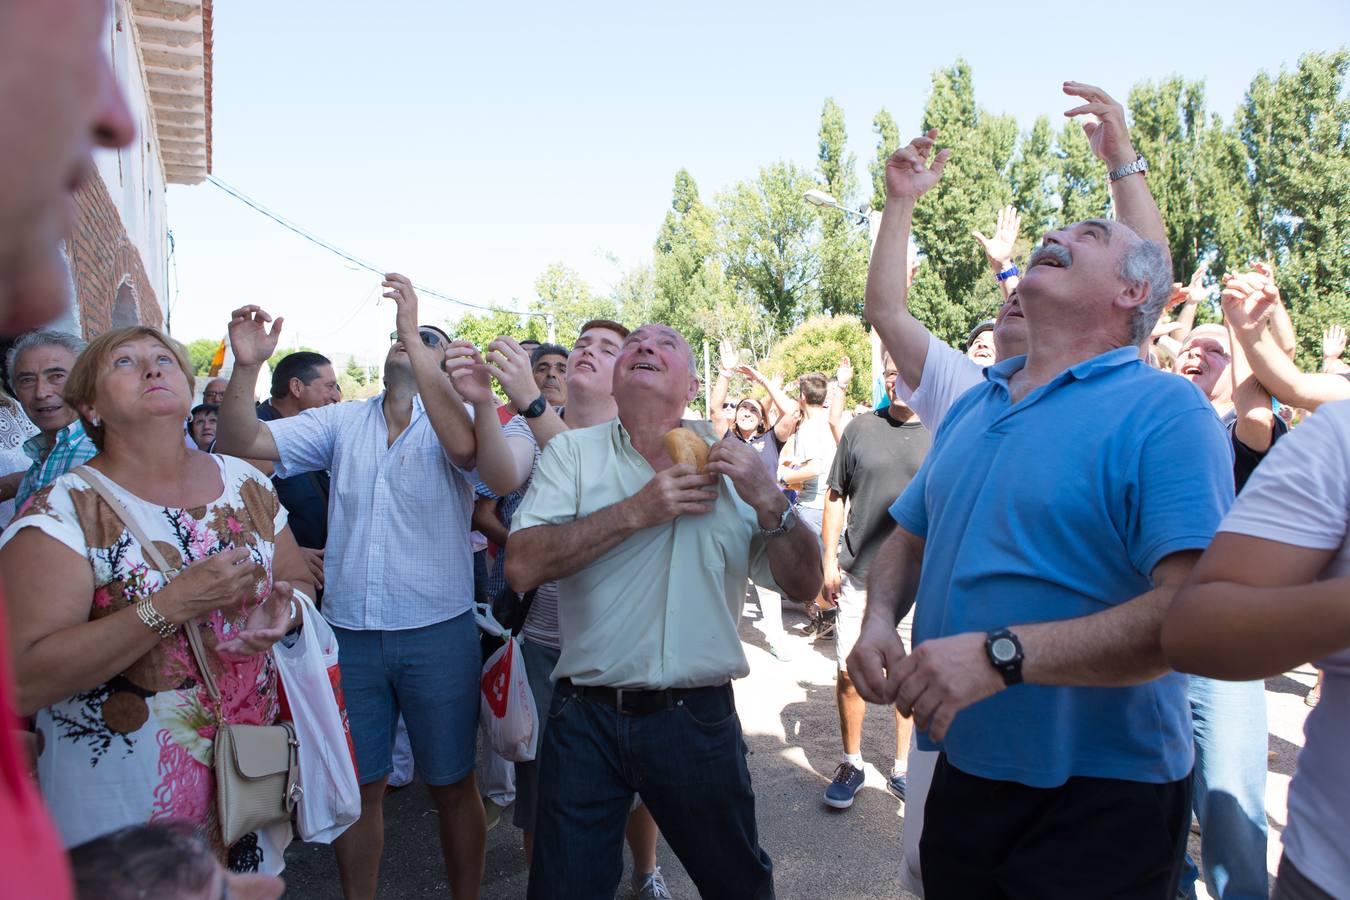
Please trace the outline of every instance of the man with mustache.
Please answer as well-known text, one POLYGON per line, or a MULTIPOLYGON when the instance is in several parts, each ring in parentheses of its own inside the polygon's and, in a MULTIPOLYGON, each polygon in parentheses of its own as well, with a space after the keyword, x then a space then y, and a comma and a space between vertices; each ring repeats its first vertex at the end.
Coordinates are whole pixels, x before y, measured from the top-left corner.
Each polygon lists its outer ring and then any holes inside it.
MULTIPOLYGON (((74 194, 92 169, 92 149, 125 147, 136 136, 131 114, 117 85, 106 51, 108 4, 100 0, 16 0, 0 4, 0 116, 6 124, 6 139, 0 143, 0 333, 13 335, 57 319, 70 304, 68 273, 60 245, 74 224, 74 194)), ((18 747, 4 619, 0 614, 0 871, 0 897, 63 899, 71 896, 70 876, 58 840, 28 773, 32 765, 18 747)))
MULTIPOLYGON (((1024 308, 1027 354, 998 363, 952 406, 925 464, 891 511, 899 526, 872 563, 862 635, 848 668, 861 695, 914 716, 922 748, 938 751, 920 846, 925 896, 1162 897, 1175 892, 1188 821, 1192 748, 1184 678, 1169 673, 1159 642, 1161 617, 1232 500, 1231 460, 1225 435, 1209 405, 1192 388, 1147 367, 1138 356, 1172 290, 1163 227, 1125 129, 1123 109, 1097 88, 1070 82, 1063 89, 1088 101, 1067 114, 1098 117, 1084 127, 1094 151, 1110 168, 1119 221, 1090 219, 1047 234, 1001 318, 1024 308), (915 651, 906 657, 895 624, 915 605, 915 651)), ((951 151, 935 151, 934 131, 895 153, 887 163, 888 202, 877 247, 905 245, 916 200, 937 182, 951 151)), ((875 254, 869 272, 867 315, 898 359, 928 350, 891 301, 903 280, 899 253, 875 254)))

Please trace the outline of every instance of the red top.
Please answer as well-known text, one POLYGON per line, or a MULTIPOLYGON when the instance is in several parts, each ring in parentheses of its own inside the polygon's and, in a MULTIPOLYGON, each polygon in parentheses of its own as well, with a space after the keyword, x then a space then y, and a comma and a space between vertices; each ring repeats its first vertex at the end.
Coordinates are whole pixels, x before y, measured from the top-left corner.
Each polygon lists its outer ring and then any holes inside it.
POLYGON ((29 900, 40 897, 46 900, 71 900, 73 894, 69 871, 63 848, 38 792, 28 773, 29 766, 16 738, 19 723, 14 711, 12 697, 12 679, 8 657, 8 641, 3 612, 3 590, 0 588, 0 874, 0 900, 29 900))
POLYGON ((503 404, 497 407, 497 414, 502 425, 506 424, 517 414, 512 411, 508 405, 503 404))

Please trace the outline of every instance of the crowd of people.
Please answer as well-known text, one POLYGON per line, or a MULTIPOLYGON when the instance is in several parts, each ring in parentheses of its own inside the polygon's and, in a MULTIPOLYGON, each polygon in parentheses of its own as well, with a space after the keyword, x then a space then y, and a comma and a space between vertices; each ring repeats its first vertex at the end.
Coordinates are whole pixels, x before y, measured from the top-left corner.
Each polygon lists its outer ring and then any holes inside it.
POLYGON ((884 348, 881 403, 848 411, 851 362, 784 383, 728 348, 703 416, 691 407, 704 389, 686 338, 664 323, 587 322, 567 345, 498 338, 481 349, 421 320, 412 281, 390 272, 383 284, 397 311, 379 396, 344 403, 330 358, 308 351, 285 356, 257 404, 258 374, 277 349, 283 323, 257 304, 235 309, 228 324, 234 369, 201 388, 181 345, 153 326, 115 329, 85 340, 46 327, 69 301, 60 242, 92 148, 125 146, 134 128, 99 43, 107 7, 89 0, 0 3, 0 114, 28 125, 0 150, 0 327, 11 337, 0 416, 0 498, 13 506, 0 546, 8 637, 0 633, 0 889, 4 897, 276 897, 293 823, 279 817, 226 840, 217 754, 235 728, 272 726, 286 718, 276 655, 320 616, 334 632, 360 812, 332 843, 345 897, 375 897, 384 845, 386 790, 417 775, 432 799, 451 895, 478 896, 488 830, 509 806, 522 838, 530 898, 613 898, 630 848, 635 897, 671 897, 655 856, 662 835, 703 897, 773 898, 774 868, 758 837, 756 800, 732 684, 750 670, 737 629, 747 600, 760 604, 773 654, 788 659, 781 603, 809 609, 815 641, 835 641, 841 758, 820 802, 847 810, 864 782, 861 734, 867 701, 896 708, 888 787, 905 805, 901 881, 922 897, 1193 897, 1200 877, 1215 898, 1268 897, 1264 679, 1313 660, 1321 671, 1290 801, 1274 895, 1285 900, 1350 896, 1350 381, 1342 328, 1327 330, 1321 372, 1294 364, 1294 329, 1269 264, 1221 276, 1222 322, 1196 325, 1208 273, 1174 285, 1164 226, 1119 103, 1090 84, 1063 84, 1110 182, 1113 218, 1069 223, 1042 236, 1019 263, 1017 210, 1001 210, 991 237, 976 233, 1004 299, 998 314, 952 348, 909 312, 912 216, 951 158, 933 130, 898 149, 885 165, 887 202, 868 273, 864 312, 884 348), (478 753, 483 659, 475 611, 501 596, 522 605, 521 652, 539 730, 532 761, 478 753), (1185 854, 1193 815, 1202 837, 1199 860, 1185 854))

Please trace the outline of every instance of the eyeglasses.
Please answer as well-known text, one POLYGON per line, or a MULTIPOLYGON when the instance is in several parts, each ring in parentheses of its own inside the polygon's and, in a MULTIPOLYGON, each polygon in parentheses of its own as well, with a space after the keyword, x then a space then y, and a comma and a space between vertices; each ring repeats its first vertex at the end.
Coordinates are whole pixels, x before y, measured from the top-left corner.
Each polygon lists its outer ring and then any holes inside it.
MULTIPOLYGON (((435 347, 439 345, 441 341, 441 337, 437 333, 430 331, 419 331, 419 336, 423 344, 428 347, 435 347)), ((393 331, 390 335, 391 342, 395 342, 399 340, 398 331, 393 331)))
POLYGON ((733 410, 737 409, 737 405, 735 403, 731 403, 727 402, 729 403, 724 403, 722 408, 725 410, 733 410))

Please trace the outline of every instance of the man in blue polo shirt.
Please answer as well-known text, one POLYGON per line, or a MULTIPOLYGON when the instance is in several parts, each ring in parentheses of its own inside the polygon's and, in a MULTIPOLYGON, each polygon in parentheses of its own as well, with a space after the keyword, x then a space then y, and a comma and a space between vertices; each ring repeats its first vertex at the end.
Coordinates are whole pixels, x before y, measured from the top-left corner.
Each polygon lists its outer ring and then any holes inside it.
MULTIPOLYGON (((1162 230, 1124 129, 1123 111, 1095 88, 1066 84, 1100 120, 1085 130, 1111 168, 1117 191, 1142 192, 1130 224, 1093 219, 1047 234, 1018 288, 1028 330, 1028 353, 986 369, 986 381, 957 400, 939 431, 926 463, 891 510, 899 527, 873 561, 862 637, 849 660, 850 675, 865 699, 895 703, 921 730, 920 747, 941 751, 928 799, 920 851, 926 897, 1172 897, 1189 820, 1189 778, 1193 760, 1185 678, 1169 672, 1159 641, 1162 616, 1232 501, 1232 459, 1225 433, 1207 401, 1192 385, 1145 366, 1138 355, 1172 289, 1166 248, 1138 236, 1162 230), (894 627, 913 603, 915 653, 906 658, 894 627)), ((908 228, 916 198, 937 182, 950 151, 934 152, 932 131, 894 154, 886 166, 890 197, 881 230, 908 228)))

